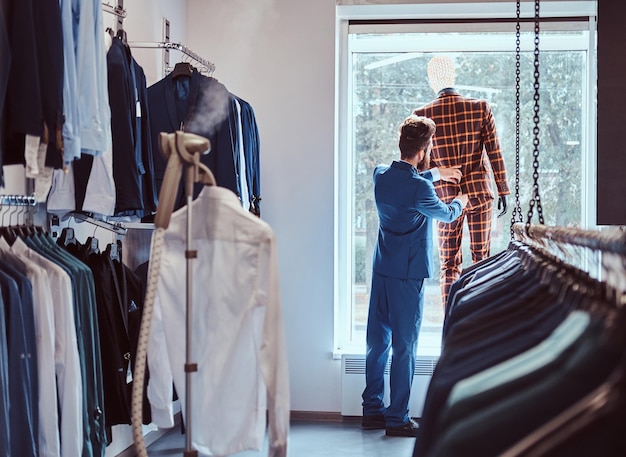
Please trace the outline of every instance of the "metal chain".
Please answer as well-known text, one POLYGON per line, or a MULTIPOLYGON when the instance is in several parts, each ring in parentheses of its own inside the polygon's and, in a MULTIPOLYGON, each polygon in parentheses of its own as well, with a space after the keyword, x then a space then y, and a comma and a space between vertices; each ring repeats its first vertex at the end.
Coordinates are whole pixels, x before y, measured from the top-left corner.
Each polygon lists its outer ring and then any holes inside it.
POLYGON ((513 225, 517 222, 523 222, 522 211, 520 201, 520 93, 521 39, 521 26, 520 22, 521 10, 521 0, 517 0, 516 13, 517 20, 516 25, 516 76, 515 80, 516 86, 516 98, 515 109, 516 113, 515 126, 515 205, 512 212, 510 232, 511 239, 514 239, 514 234, 513 225))
POLYGON ((527 231, 530 226, 534 205, 536 204, 540 224, 544 224, 543 214, 540 197, 538 180, 539 174, 539 160, 538 162, 540 140, 539 139, 539 104, 540 94, 539 90, 540 86, 539 57, 539 43, 540 21, 539 13, 540 7, 540 0, 535 0, 535 26, 534 30, 535 34, 534 45, 535 43, 534 56, 534 114, 533 118, 534 124, 533 133, 534 137, 533 142, 533 195, 530 201, 527 221, 526 223, 527 231))

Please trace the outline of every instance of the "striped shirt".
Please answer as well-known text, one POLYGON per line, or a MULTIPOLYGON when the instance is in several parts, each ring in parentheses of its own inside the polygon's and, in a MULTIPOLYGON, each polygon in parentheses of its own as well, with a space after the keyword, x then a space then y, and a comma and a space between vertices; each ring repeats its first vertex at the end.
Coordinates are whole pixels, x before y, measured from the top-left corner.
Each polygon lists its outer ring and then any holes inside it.
POLYGON ((450 89, 444 89, 435 100, 424 106, 415 110, 414 114, 431 118, 436 124, 436 132, 433 138, 433 149, 431 153, 431 167, 451 167, 460 164, 463 177, 459 184, 442 181, 435 183, 436 192, 444 202, 449 203, 460 192, 467 194, 471 198, 482 200, 494 197, 490 177, 492 170, 499 196, 510 194, 506 174, 506 169, 501 150, 491 109, 486 100, 465 97, 450 89))

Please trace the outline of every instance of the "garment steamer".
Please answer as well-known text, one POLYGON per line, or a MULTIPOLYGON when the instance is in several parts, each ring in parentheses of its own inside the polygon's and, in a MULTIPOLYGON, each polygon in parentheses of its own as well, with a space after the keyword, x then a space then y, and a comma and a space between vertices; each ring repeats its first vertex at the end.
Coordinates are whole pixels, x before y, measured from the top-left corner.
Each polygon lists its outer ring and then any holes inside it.
POLYGON ((197 251, 191 249, 192 205, 194 183, 200 182, 206 185, 216 185, 216 181, 210 169, 200 162, 200 155, 208 153, 210 149, 210 143, 208 139, 197 135, 180 131, 173 133, 160 133, 159 144, 162 153, 168 160, 164 178, 159 195, 159 201, 155 218, 155 231, 152 240, 147 289, 140 327, 132 393, 132 431, 138 457, 148 457, 142 429, 143 419, 143 389, 145 381, 145 372, 148 340, 160 266, 162 248, 165 231, 169 225, 184 164, 187 220, 186 247, 185 255, 186 261, 186 360, 185 364, 186 384, 186 403, 185 408, 186 438, 185 457, 196 457, 199 451, 192 449, 191 396, 191 374, 197 370, 197 363, 191 362, 191 326, 192 260, 197 257, 197 251))

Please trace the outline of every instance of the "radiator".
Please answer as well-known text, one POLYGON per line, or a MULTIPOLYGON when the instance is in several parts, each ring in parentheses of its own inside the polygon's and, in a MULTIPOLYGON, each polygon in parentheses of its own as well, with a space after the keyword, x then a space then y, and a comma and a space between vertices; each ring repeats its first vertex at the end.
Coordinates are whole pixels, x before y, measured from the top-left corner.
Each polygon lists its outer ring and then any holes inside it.
MULTIPOLYGON (((343 354, 341 360, 341 416, 362 416, 362 399, 361 395, 365 387, 365 356, 361 354, 343 354)), ((417 356, 409 405, 409 413, 411 417, 421 417, 425 398, 428 386, 438 359, 438 356, 417 356)), ((389 399, 389 378, 390 362, 388 362, 385 372, 385 404, 388 405, 389 399)))

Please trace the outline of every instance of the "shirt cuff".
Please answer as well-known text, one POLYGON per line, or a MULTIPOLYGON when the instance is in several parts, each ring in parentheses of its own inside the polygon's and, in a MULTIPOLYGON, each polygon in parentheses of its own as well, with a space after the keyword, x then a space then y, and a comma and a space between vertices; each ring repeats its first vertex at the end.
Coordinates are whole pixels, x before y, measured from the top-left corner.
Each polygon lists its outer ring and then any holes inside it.
POLYGON ((441 179, 440 171, 439 170, 437 167, 434 167, 429 170, 431 173, 433 182, 438 181, 441 179))

